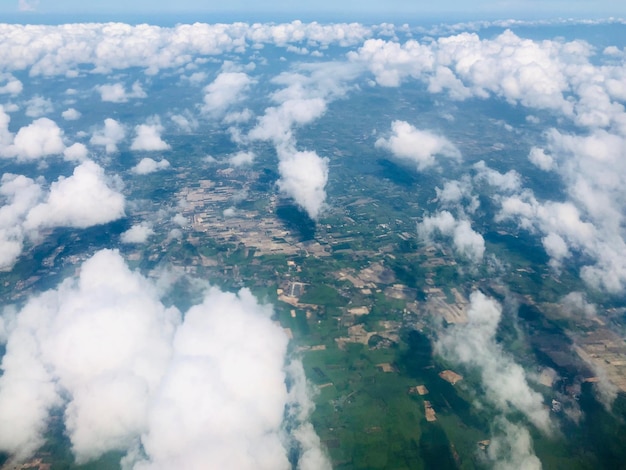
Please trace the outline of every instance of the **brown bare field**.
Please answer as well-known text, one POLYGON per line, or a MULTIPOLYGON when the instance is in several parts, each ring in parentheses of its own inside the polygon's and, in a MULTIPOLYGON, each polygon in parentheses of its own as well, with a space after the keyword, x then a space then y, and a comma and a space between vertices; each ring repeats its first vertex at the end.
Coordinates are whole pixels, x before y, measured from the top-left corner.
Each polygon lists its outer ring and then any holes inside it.
POLYGON ((440 371, 439 376, 444 380, 445 380, 453 385, 462 380, 463 376, 460 375, 451 370, 445 370, 441 372, 440 371))
POLYGON ((431 404, 429 401, 425 401, 424 403, 426 420, 429 422, 432 422, 436 421, 436 413, 431 404))

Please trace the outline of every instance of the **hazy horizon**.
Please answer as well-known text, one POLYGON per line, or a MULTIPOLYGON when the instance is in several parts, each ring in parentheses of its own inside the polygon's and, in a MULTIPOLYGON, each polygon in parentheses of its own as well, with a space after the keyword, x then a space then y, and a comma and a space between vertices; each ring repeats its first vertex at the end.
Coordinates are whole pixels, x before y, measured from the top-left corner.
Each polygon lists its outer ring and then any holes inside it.
POLYGON ((618 5, 610 0, 565 2, 559 1, 505 1, 483 0, 469 4, 456 0, 443 0, 435 4, 400 0, 383 3, 372 1, 359 2, 347 1, 321 1, 312 6, 310 2, 276 2, 266 5, 248 0, 241 0, 227 3, 213 2, 200 6, 196 1, 184 0, 172 4, 164 1, 144 2, 81 2, 73 0, 50 1, 21 0, 0 5, 1 22, 51 22, 70 18, 74 21, 81 18, 87 21, 139 21, 152 20, 165 16, 170 17, 170 22, 200 21, 205 22, 262 21, 289 21, 298 19, 304 21, 341 21, 413 23, 448 22, 505 19, 540 20, 561 18, 592 19, 626 16, 626 4, 618 5))

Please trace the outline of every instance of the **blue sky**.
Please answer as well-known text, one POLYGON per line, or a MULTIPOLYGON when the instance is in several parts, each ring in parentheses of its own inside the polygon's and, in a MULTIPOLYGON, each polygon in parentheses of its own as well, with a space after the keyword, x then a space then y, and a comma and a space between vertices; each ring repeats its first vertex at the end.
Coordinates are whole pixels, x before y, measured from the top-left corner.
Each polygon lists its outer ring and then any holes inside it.
POLYGON ((269 2, 250 0, 205 1, 191 0, 106 0, 0 0, 0 13, 16 13, 21 10, 32 9, 31 16, 54 15, 62 14, 69 15, 81 14, 111 16, 140 14, 154 16, 166 13, 214 13, 253 18, 255 15, 268 17, 313 19, 317 16, 326 19, 336 16, 343 20, 353 17, 357 19, 368 17, 374 20, 407 19, 432 18, 458 20, 466 19, 519 18, 528 19, 562 17, 589 17, 626 16, 626 2, 615 0, 478 0, 471 2, 464 0, 385 0, 315 0, 276 0, 269 2))

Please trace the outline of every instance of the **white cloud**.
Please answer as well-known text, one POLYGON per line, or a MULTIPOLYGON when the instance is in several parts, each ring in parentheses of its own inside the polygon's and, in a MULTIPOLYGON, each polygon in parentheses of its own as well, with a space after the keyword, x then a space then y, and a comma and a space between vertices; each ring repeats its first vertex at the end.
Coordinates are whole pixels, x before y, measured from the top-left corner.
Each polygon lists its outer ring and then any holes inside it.
POLYGON ((90 140, 91 145, 104 146, 107 153, 112 153, 117 152, 118 149, 117 144, 125 138, 126 132, 124 126, 114 119, 108 118, 104 120, 104 128, 99 131, 95 131, 90 140))
POLYGON ((198 128, 198 122, 189 112, 184 114, 176 114, 169 117, 177 126, 180 130, 186 133, 191 133, 198 128))
POLYGON ((4 74, 0 73, 0 89, 0 94, 5 94, 16 95, 20 94, 23 90, 23 86, 22 82, 10 74, 4 74), (1 85, 4 81, 5 83, 1 85))
POLYGON ((159 302, 154 289, 145 279, 129 270, 116 252, 102 251, 83 264, 80 279, 68 279, 56 289, 31 298, 17 316, 15 328, 9 338, 2 366, 4 374, 0 380, 0 408, 5 411, 0 418, 5 423, 20 422, 20 430, 5 424, 0 429, 14 428, 0 437, 0 448, 27 457, 41 443, 50 407, 61 404, 60 393, 66 393, 69 399, 64 418, 77 460, 86 460, 110 449, 125 449, 128 441, 143 429, 147 393, 155 388, 162 374, 160 370, 169 358, 171 338, 175 327, 180 321, 179 313, 173 309, 167 309, 159 302), (38 386, 32 387, 32 380, 38 380, 38 386), (27 374, 21 367, 30 365, 27 374))
POLYGON ((70 161, 82 161, 86 159, 88 154, 88 149, 84 144, 80 143, 75 143, 65 149, 63 154, 65 160, 70 161))
POLYGON ((125 203, 124 196, 111 187, 102 168, 92 161, 86 161, 74 169, 73 174, 69 177, 60 179, 52 184, 49 193, 44 201, 30 210, 25 220, 24 227, 28 230, 37 230, 41 228, 63 226, 84 228, 113 221, 123 216, 125 203))
POLYGON ((572 202, 552 202, 540 203, 530 191, 526 190, 520 194, 504 198, 501 203, 501 210, 497 218, 500 220, 517 217, 519 225, 530 230, 536 225, 546 234, 553 232, 559 235, 568 242, 568 245, 578 248, 592 243, 596 236, 596 231, 593 224, 582 220, 580 212, 572 202))
POLYGON ((194 72, 188 77, 183 77, 183 78, 188 80, 190 83, 194 85, 198 85, 206 81, 207 77, 207 73, 205 72, 194 72))
POLYGON ((186 217, 179 213, 177 213, 173 218, 172 216, 172 221, 173 223, 182 227, 189 225, 189 221, 188 221, 187 217, 186 217))
POLYGON ((555 268, 560 268, 561 264, 564 259, 569 257, 571 253, 565 240, 558 234, 554 232, 550 232, 549 234, 542 238, 542 243, 546 252, 551 259, 550 261, 550 265, 555 268))
POLYGON ((172 367, 166 374, 153 402, 148 419, 149 430, 141 440, 149 460, 137 464, 136 468, 176 468, 193 467, 203 461, 216 468, 285 468, 289 467, 279 435, 287 396, 283 367, 287 341, 282 331, 269 320, 271 309, 259 305, 248 291, 241 291, 238 296, 214 290, 209 291, 203 303, 191 308, 185 316, 185 321, 177 331, 173 343, 172 367), (170 423, 178 423, 175 434, 170 423))
POLYGON ((512 357, 504 352, 496 340, 497 329, 502 313, 502 308, 496 301, 486 296, 481 291, 474 291, 470 296, 470 307, 467 313, 468 320, 466 324, 452 325, 445 330, 436 343, 436 351, 448 360, 464 365, 480 373, 487 400, 503 413, 520 412, 535 426, 545 433, 550 433, 553 426, 541 395, 530 388, 523 368, 514 361, 512 357))
POLYGON ((79 277, 66 279, 58 288, 30 298, 12 321, 0 381, 0 448, 19 457, 29 457, 42 443, 47 418, 52 406, 64 406, 64 422, 77 462, 85 462, 114 449, 128 454, 123 460, 124 468, 204 468, 273 469, 290 468, 288 443, 293 440, 302 444, 302 468, 331 468, 311 427, 306 422, 310 406, 293 387, 290 392, 286 383, 294 369, 285 367, 288 340, 282 329, 271 320, 272 307, 259 304, 246 288, 233 295, 212 287, 204 293, 204 300, 183 315, 175 308, 165 308, 153 283, 137 272, 130 271, 117 251, 102 250, 82 265, 79 277), (285 415, 286 408, 301 410, 296 414, 285 415))
POLYGON ((119 23, 88 23, 56 26, 48 25, 23 25, 11 24, 3 25, 2 36, 5 40, 0 45, 0 69, 13 70, 29 70, 30 75, 64 75, 81 67, 90 66, 95 73, 109 73, 114 70, 136 67, 144 69, 148 74, 156 74, 160 70, 182 67, 194 63, 197 59, 232 52, 240 52, 255 44, 275 44, 283 48, 291 43, 298 44, 303 42, 324 47, 333 44, 344 47, 357 45, 372 34, 372 29, 356 23, 324 25, 317 23, 306 24, 298 21, 286 24, 246 24, 242 23, 224 24, 181 24, 170 28, 142 24, 135 26, 119 23))
MULTIPOLYGON (((13 140, 12 144, 5 147, 2 151, 5 156, 17 157, 19 161, 37 160, 45 156, 63 154, 65 147, 63 140, 63 132, 54 121, 47 118, 39 118, 28 125, 19 129, 13 140)), ((10 137, 9 131, 5 131, 3 140, 10 137)), ((6 123, 8 126, 8 119, 6 123)))
POLYGON ((542 170, 547 171, 553 170, 555 165, 553 157, 545 153, 544 149, 533 147, 530 151, 528 157, 529 161, 542 170))
POLYGON ((403 44, 399 44, 394 41, 387 41, 380 39, 368 39, 357 52, 349 52, 348 57, 352 62, 364 64, 374 75, 378 84, 382 86, 393 87, 399 86, 404 79, 408 77, 419 78, 424 73, 432 69, 435 60, 433 52, 429 46, 421 44, 414 40, 410 40, 403 44))
POLYGON ((13 134, 9 130, 9 125, 11 118, 7 112, 8 110, 2 105, 0 105, 0 155, 4 157, 6 153, 6 149, 13 141, 13 134))
POLYGON ((41 235, 41 229, 65 226, 83 228, 112 221, 124 215, 124 196, 110 187, 111 181, 104 174, 102 168, 90 161, 86 161, 75 168, 73 175, 67 178, 62 177, 51 185, 49 191, 43 191, 44 181, 42 177, 35 181, 22 175, 4 174, 0 183, 0 260, 0 269, 11 269, 24 249, 24 243, 27 239, 38 240, 41 235))
POLYGON ((0 268, 4 269, 12 267, 22 253, 24 238, 24 232, 22 228, 22 222, 29 210, 38 203, 42 195, 41 186, 33 180, 24 176, 5 173, 0 182, 0 194, 3 204, 0 208, 0 268))
MULTIPOLYGON (((520 38, 511 32, 507 31, 491 41, 479 39, 477 35, 466 33, 439 40, 440 57, 448 57, 447 65, 453 66, 458 76, 470 85, 475 96, 482 96, 487 90, 504 97, 511 102, 520 102, 527 106, 567 110, 568 105, 563 96, 563 92, 567 90, 567 80, 563 73, 559 60, 561 51, 558 43, 538 43, 520 38)), ((582 49, 578 53, 583 57, 588 52, 582 49)))
POLYGON ((599 362, 593 361, 587 361, 587 365, 590 366, 598 380, 594 385, 595 396, 608 412, 612 411, 614 402, 618 395, 619 391, 618 387, 610 380, 606 371, 599 362))
POLYGON ((244 98, 244 94, 254 81, 245 73, 241 72, 221 72, 212 83, 205 87, 204 103, 202 107, 202 112, 216 116, 220 116, 231 106, 239 102, 244 98))
POLYGON ((54 108, 50 99, 46 99, 40 96, 35 96, 26 102, 26 110, 25 112, 26 116, 36 118, 52 112, 54 108))
POLYGON ((419 170, 423 170, 436 164, 435 156, 441 156, 456 159, 460 158, 461 154, 457 147, 444 137, 435 134, 431 132, 417 129, 406 122, 397 120, 392 122, 391 129, 393 134, 388 138, 380 138, 375 142, 376 147, 383 148, 390 151, 395 157, 416 163, 419 170))
POLYGON ((170 147, 166 142, 161 139, 161 133, 165 130, 157 119, 156 122, 143 124, 136 126, 135 131, 136 135, 131 145, 131 150, 142 151, 160 151, 169 149, 170 147))
POLYGON ((155 234, 151 224, 146 222, 142 222, 132 226, 126 231, 121 234, 120 239, 122 243, 129 244, 139 244, 146 243, 149 237, 155 234))
POLYGON ((102 102, 122 103, 134 98, 146 98, 147 95, 139 82, 134 82, 132 86, 131 91, 127 91, 122 83, 107 84, 95 87, 100 94, 102 102))
POLYGON ((248 37, 255 43, 269 43, 284 47, 291 43, 299 43, 306 40, 308 43, 326 46, 332 44, 337 44, 342 47, 353 46, 360 43, 371 34, 371 30, 365 26, 357 23, 344 24, 346 23, 325 24, 315 22, 311 23, 303 23, 298 20, 289 23, 270 25, 255 24, 250 27, 248 37))
POLYGON ((243 123, 247 122, 251 120, 253 116, 253 114, 251 110, 247 108, 243 110, 238 112, 231 112, 225 115, 224 120, 223 118, 224 123, 228 124, 243 123))
POLYGON ((317 220, 323 208, 326 195, 325 188, 328 178, 328 159, 320 157, 314 151, 297 151, 293 148, 279 146, 277 150, 279 157, 279 168, 280 178, 277 183, 280 191, 294 199, 296 203, 304 209, 313 220, 317 220))
POLYGON ((149 174, 161 170, 169 168, 170 164, 168 160, 164 159, 157 161, 149 157, 145 157, 134 167, 133 167, 131 171, 137 174, 142 175, 149 174))
POLYGON ((248 151, 249 152, 244 151, 240 151, 236 153, 229 156, 228 160, 231 165, 235 167, 248 165, 252 164, 256 156, 254 152, 248 151))
POLYGON ((614 293, 619 292, 626 286, 626 244, 622 229, 625 219, 623 208, 626 203, 626 163, 621 156, 626 149, 626 138, 620 134, 597 129, 584 135, 565 134, 551 128, 546 134, 545 150, 530 151, 536 156, 549 155, 551 168, 557 170, 566 190, 567 201, 563 202, 541 201, 528 189, 501 199, 501 210, 497 220, 513 219, 520 227, 542 234, 544 246, 551 259, 551 264, 558 268, 571 253, 583 253, 589 262, 580 269, 581 278, 592 287, 614 293))
MULTIPOLYGON (((279 172, 281 176, 278 182, 281 191, 294 199, 299 206, 306 210, 313 220, 317 219, 325 203, 326 194, 325 187, 328 180, 328 159, 319 157, 315 151, 298 151, 293 129, 307 124, 325 114, 327 106, 327 100, 336 99, 345 95, 348 82, 357 77, 358 71, 351 65, 329 62, 325 63, 304 65, 296 71, 283 73, 273 79, 273 83, 285 86, 272 94, 272 99, 277 105, 266 109, 264 115, 259 118, 256 125, 248 134, 248 138, 254 140, 268 140, 274 143, 279 160, 279 172)), ((233 132, 233 136, 241 138, 237 132, 233 132)))
POLYGON ((270 140, 277 144, 281 144, 292 140, 292 127, 307 124, 321 116, 326 110, 326 104, 324 100, 320 98, 312 98, 310 99, 291 99, 283 103, 277 107, 271 107, 265 110, 265 114, 259 119, 257 125, 249 133, 250 138, 258 140, 270 140))
POLYGON ((436 187, 437 200, 442 207, 454 207, 466 212, 472 214, 477 210, 480 205, 477 195, 473 194, 473 189, 472 182, 467 174, 459 180, 450 180, 445 182, 442 188, 436 187))
POLYGON ((81 116, 82 115, 80 112, 73 108, 68 108, 68 109, 62 112, 62 116, 65 120, 70 121, 78 120, 81 116))
POLYGON ((585 41, 542 40, 538 41, 522 38, 508 30, 494 38, 482 39, 476 34, 467 32, 437 39, 424 44, 411 39, 401 44, 394 40, 368 39, 358 51, 348 52, 350 62, 371 71, 379 85, 396 87, 408 79, 415 79, 427 84, 431 93, 447 93, 451 99, 462 100, 472 97, 484 99, 494 96, 502 98, 512 104, 520 104, 531 109, 548 109, 562 114, 579 125, 592 128, 618 126, 624 131, 626 125, 624 105, 626 70, 619 63, 597 64, 590 60, 595 50, 585 41))
POLYGON ((529 430, 519 424, 515 424, 504 418, 497 418, 493 424, 492 432, 494 432, 487 450, 487 456, 494 464, 494 468, 501 470, 541 470, 542 466, 541 462, 534 452, 532 439, 529 430))
POLYGON ((183 232, 178 228, 173 228, 168 234, 168 241, 170 240, 174 240, 174 239, 178 240, 182 239, 183 235, 183 232))
POLYGON ((472 229, 469 220, 456 220, 452 214, 448 211, 444 210, 433 216, 425 217, 418 225, 418 233, 421 238, 425 240, 430 240, 436 234, 446 237, 451 237, 454 245, 455 251, 471 260, 473 262, 480 262, 483 258, 485 250, 485 243, 483 237, 472 229))
POLYGON ((584 293, 575 291, 569 293, 561 299, 561 303, 567 313, 578 316, 582 316, 586 318, 591 318, 595 317, 597 313, 597 309, 596 305, 588 302, 584 293))
POLYGON ((510 170, 504 174, 490 168, 486 165, 484 161, 480 161, 473 165, 473 167, 476 172, 474 179, 476 181, 485 182, 491 186, 496 188, 503 192, 512 192, 519 191, 522 185, 520 174, 514 170, 510 170))

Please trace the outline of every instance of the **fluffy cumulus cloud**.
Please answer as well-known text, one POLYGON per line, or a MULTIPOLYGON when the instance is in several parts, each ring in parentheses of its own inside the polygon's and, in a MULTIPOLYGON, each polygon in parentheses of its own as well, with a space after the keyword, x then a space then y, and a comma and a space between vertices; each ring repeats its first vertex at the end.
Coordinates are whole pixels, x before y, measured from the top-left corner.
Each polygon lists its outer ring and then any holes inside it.
POLYGON ((54 121, 46 118, 41 118, 36 120, 31 124, 20 129, 16 135, 11 150, 18 158, 26 160, 33 159, 37 159, 43 156, 58 154, 62 153, 65 148, 63 141, 63 132, 54 121))
POLYGON ((389 87, 398 87, 408 76, 416 79, 421 77, 423 73, 432 70, 434 63, 434 55, 430 46, 421 44, 417 41, 411 40, 403 44, 392 41, 386 41, 382 39, 368 39, 357 52, 351 51, 347 56, 354 62, 359 63, 370 70, 374 75, 378 84, 389 87))
POLYGON ((156 122, 143 124, 136 126, 135 131, 136 135, 131 144, 131 150, 142 151, 160 151, 169 149, 170 147, 166 142, 162 140, 161 135, 164 129, 159 120, 156 120, 156 122))
POLYGON ((126 134, 125 127, 117 121, 111 118, 105 118, 103 128, 94 132, 90 140, 91 145, 104 147, 107 153, 112 153, 117 152, 119 142, 125 138, 126 134))
POLYGON ((325 113, 329 101, 344 96, 347 92, 347 84, 358 75, 354 67, 333 63, 325 63, 304 67, 294 72, 281 74, 272 81, 282 87, 271 95, 277 106, 268 107, 245 138, 253 140, 267 140, 274 143, 279 160, 279 168, 280 178, 278 184, 281 191, 295 200, 309 215, 313 220, 317 219, 323 207, 326 196, 325 186, 328 180, 328 160, 319 156, 315 151, 298 151, 293 129, 307 124, 320 117, 325 113))
POLYGON ((527 189, 522 192, 502 199, 501 204, 501 211, 497 219, 516 217, 520 226, 527 229, 532 229, 535 223, 540 224, 546 233, 555 233, 569 240, 571 244, 579 247, 594 239, 595 229, 592 224, 581 219, 580 211, 570 202, 549 202, 543 203, 537 200, 532 192, 527 189))
POLYGON ((17 95, 21 93, 23 89, 23 85, 21 81, 16 78, 11 74, 7 73, 0 73, 0 94, 4 94, 17 95))
POLYGON ((510 193, 519 191, 522 186, 521 177, 517 171, 511 170, 505 173, 501 173, 487 166, 483 160, 473 165, 473 169, 475 170, 474 183, 485 183, 496 189, 501 193, 510 193))
POLYGON ((436 156, 446 157, 456 159, 460 158, 461 154, 457 147, 444 137, 431 132, 417 129, 410 124, 404 121, 393 121, 391 127, 391 135, 387 138, 380 138, 375 142, 376 147, 382 148, 391 152, 395 157, 415 163, 420 171, 436 164, 436 156))
POLYGON ((38 203, 42 195, 41 186, 33 180, 24 176, 5 173, 0 182, 0 195, 2 199, 2 206, 0 206, 0 269, 6 269, 12 267, 22 252, 24 240, 24 231, 21 225, 28 211, 38 203))
POLYGON ((198 122, 196 118, 190 113, 183 114, 175 114, 170 116, 170 118, 182 132, 191 133, 198 128, 198 122))
POLYGON ((293 198, 296 203, 304 209, 313 220, 317 219, 323 207, 326 196, 325 188, 328 178, 328 159, 321 157, 312 151, 297 151, 291 148, 278 148, 279 160, 279 168, 280 178, 277 183, 281 192, 293 198))
POLYGON ((44 201, 34 207, 29 211, 23 226, 28 230, 37 230, 42 228, 62 226, 84 228, 109 222, 124 216, 125 198, 114 188, 101 167, 92 161, 86 161, 74 169, 73 174, 66 178, 61 178, 52 184, 44 201))
POLYGON ((320 98, 296 98, 285 101, 279 107, 271 107, 265 110, 265 114, 260 118, 256 126, 251 130, 250 135, 251 139, 266 140, 271 140, 278 144, 293 140, 292 129, 296 126, 301 126, 307 124, 323 115, 326 110, 326 102, 320 98))
POLYGON ((424 81, 432 93, 447 92, 451 98, 462 100, 472 96, 485 98, 492 94, 502 97, 513 103, 520 103, 526 106, 554 109, 569 113, 573 109, 563 94, 569 91, 569 78, 565 72, 566 65, 576 65, 586 60, 590 53, 590 48, 584 43, 562 43, 554 41, 537 42, 520 38, 509 30, 492 39, 481 39, 476 33, 465 33, 441 38, 429 44, 422 44, 412 39, 403 44, 379 39, 370 39, 356 52, 350 53, 350 60, 364 64, 374 75, 378 84, 385 86, 398 86, 405 80, 410 78, 424 81))
POLYGON ((132 172, 137 174, 142 175, 153 173, 157 171, 162 170, 169 168, 170 164, 168 160, 164 159, 157 161, 148 157, 144 157, 138 164, 132 168, 132 172))
POLYGON ((15 136, 9 131, 10 116, 6 113, 0 104, 0 155, 7 157, 14 157, 21 161, 37 160, 43 157, 53 155, 59 155, 63 153, 65 149, 65 145, 63 139, 64 134, 62 129, 53 121, 47 118, 40 118, 35 120, 30 124, 19 129, 15 136))
POLYGON ((127 91, 122 83, 107 84, 96 87, 96 89, 99 93, 102 101, 105 102, 122 103, 126 102, 130 99, 137 98, 146 98, 147 95, 139 82, 134 82, 130 91, 127 91))
POLYGON ((11 118, 4 106, 0 104, 0 154, 5 155, 5 148, 12 143, 13 139, 13 134, 9 130, 9 125, 11 118))
POLYGON ((122 243, 131 244, 137 244, 146 243, 149 238, 155 233, 153 229, 151 224, 147 222, 142 222, 132 226, 126 231, 121 234, 120 239, 122 243))
POLYGON ((229 107, 243 100, 245 91, 249 88, 252 83, 252 79, 245 73, 241 72, 221 72, 214 81, 205 87, 204 103, 202 107, 203 112, 208 114, 217 116, 222 115, 229 107))
POLYGON ((473 183, 469 176, 465 175, 459 180, 451 180, 445 181, 442 188, 436 187, 437 201, 441 207, 448 208, 455 208, 460 211, 472 214, 479 208, 480 204, 477 194, 473 194, 473 183))
POLYGON ((549 171, 553 169, 555 164, 553 157, 550 155, 545 153, 544 149, 533 147, 530 151, 528 157, 529 161, 539 168, 545 171, 549 171))
POLYGON ((43 115, 51 113, 54 109, 51 101, 52 100, 44 98, 40 96, 35 96, 29 100, 25 102, 26 108, 25 112, 26 116, 34 118, 43 116, 43 115))
POLYGON ((25 241, 38 239, 42 229, 62 226, 84 228, 109 222, 124 216, 125 198, 115 189, 116 183, 105 175, 103 169, 92 161, 87 160, 75 168, 73 174, 66 178, 62 177, 51 184, 49 190, 44 189, 45 183, 42 177, 36 181, 21 175, 5 173, 0 181, 0 269, 11 269, 24 249, 25 241))
POLYGON ((65 160, 70 161, 82 161, 86 159, 88 154, 88 149, 84 144, 80 143, 75 143, 64 150, 63 154, 65 160))
POLYGON ((444 210, 432 216, 426 217, 418 224, 418 233, 423 240, 431 240, 433 236, 438 235, 451 238, 456 252, 466 257, 473 262, 480 262, 483 258, 485 250, 485 243, 483 237, 472 229, 469 220, 458 220, 448 211, 444 210))
POLYGON ((154 284, 138 273, 130 270, 116 251, 103 250, 84 263, 78 277, 67 279, 57 288, 31 298, 16 315, 8 336, 0 381, 0 448, 20 458, 29 456, 43 443, 46 421, 52 407, 63 406, 65 424, 76 460, 83 463, 112 450, 128 453, 123 460, 124 468, 146 469, 169 468, 290 468, 290 449, 298 447, 302 468, 330 468, 317 437, 302 413, 285 413, 285 409, 309 412, 307 399, 302 399, 301 379, 286 362, 287 336, 271 319, 272 308, 261 304, 245 289, 234 295, 212 288, 205 292, 203 301, 189 309, 184 316, 174 307, 164 307, 154 284))
POLYGON ((62 116, 64 120, 71 121, 79 120, 82 115, 79 111, 74 108, 69 108, 62 112, 62 116))
POLYGON ((452 99, 461 100, 471 97, 486 98, 497 96, 513 104, 520 104, 529 108, 546 109, 560 113, 574 120, 580 126, 593 127, 624 126, 624 68, 617 64, 597 65, 591 59, 595 50, 585 41, 544 40, 540 42, 522 38, 508 30, 494 38, 482 39, 475 33, 463 33, 438 39, 424 44, 411 39, 402 44, 394 40, 368 39, 359 50, 348 53, 350 61, 372 72, 378 84, 382 86, 397 86, 411 78, 426 84, 431 93, 447 93, 452 99))

